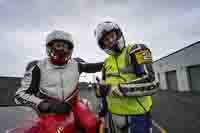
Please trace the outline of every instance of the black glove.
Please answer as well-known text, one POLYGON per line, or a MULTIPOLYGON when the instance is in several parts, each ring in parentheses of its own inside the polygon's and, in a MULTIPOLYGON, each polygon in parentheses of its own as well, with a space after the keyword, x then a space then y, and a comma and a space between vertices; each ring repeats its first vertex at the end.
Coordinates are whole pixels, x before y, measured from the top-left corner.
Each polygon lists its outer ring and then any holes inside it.
POLYGON ((94 89, 96 89, 95 93, 96 91, 96 96, 99 97, 103 96, 104 97, 108 94, 110 87, 109 85, 103 84, 98 84, 96 88, 94 89))
POLYGON ((41 113, 56 113, 58 114, 69 113, 71 109, 71 106, 67 103, 56 101, 45 100, 43 101, 40 103, 39 102, 38 109, 40 112, 41 113))

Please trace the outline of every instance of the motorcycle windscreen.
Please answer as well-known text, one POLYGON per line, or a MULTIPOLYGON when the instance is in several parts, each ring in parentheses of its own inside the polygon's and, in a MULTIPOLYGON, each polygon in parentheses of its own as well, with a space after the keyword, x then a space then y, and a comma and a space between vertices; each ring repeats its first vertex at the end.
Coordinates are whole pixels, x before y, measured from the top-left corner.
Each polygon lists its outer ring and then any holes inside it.
POLYGON ((19 127, 26 127, 34 125, 39 118, 38 113, 32 108, 28 106, 0 106, 0 133, 10 133, 14 130, 19 127))

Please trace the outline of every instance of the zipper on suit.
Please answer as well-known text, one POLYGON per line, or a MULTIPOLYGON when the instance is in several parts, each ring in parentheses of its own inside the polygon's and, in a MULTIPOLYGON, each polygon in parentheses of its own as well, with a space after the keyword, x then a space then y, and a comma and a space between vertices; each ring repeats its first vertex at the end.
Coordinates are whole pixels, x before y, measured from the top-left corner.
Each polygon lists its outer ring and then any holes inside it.
POLYGON ((62 89, 64 89, 63 85, 64 87, 63 82, 63 73, 64 72, 60 71, 60 75, 61 85, 60 84, 62 96, 62 100, 64 100, 64 90, 62 89))

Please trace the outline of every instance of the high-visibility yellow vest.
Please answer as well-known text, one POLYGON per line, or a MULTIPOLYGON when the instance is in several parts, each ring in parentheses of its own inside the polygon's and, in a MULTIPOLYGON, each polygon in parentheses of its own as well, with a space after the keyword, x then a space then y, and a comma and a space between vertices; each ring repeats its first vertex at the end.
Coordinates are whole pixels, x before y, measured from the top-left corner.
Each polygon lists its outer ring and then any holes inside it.
MULTIPOLYGON (((133 71, 132 72, 130 68, 131 66, 130 62, 131 58, 129 54, 131 49, 134 45, 130 45, 132 44, 129 45, 123 49, 122 53, 116 56, 111 56, 111 55, 105 60, 103 70, 105 73, 105 83, 108 84, 113 85, 122 83, 126 83, 127 81, 134 80, 137 78, 133 71)), ((106 99, 108 106, 108 110, 112 113, 122 115, 133 115, 144 114, 147 110, 147 112, 151 109, 152 103, 152 101, 151 96, 135 97, 120 97, 108 95, 106 98, 106 99)))

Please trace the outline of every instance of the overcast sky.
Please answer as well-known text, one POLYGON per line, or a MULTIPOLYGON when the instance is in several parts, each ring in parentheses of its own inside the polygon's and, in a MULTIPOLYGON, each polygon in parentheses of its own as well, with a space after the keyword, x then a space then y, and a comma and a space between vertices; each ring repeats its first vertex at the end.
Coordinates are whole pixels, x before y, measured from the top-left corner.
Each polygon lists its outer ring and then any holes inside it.
POLYGON ((89 62, 102 61, 105 57, 105 53, 98 48, 93 33, 95 28, 98 23, 105 20, 109 20, 117 22, 121 27, 127 40, 140 43, 145 43, 152 49, 154 60, 158 59, 190 44, 200 40, 200 0, 100 0, 22 0, 0 0, 0 46, 1 44, 0 53, 0 58, 1 62, 0 69, 0 76, 22 76, 26 65, 29 61, 42 58, 46 56, 45 49, 45 36, 51 31, 55 29, 67 31, 72 34, 76 43, 73 55, 75 57, 79 56, 89 62))

